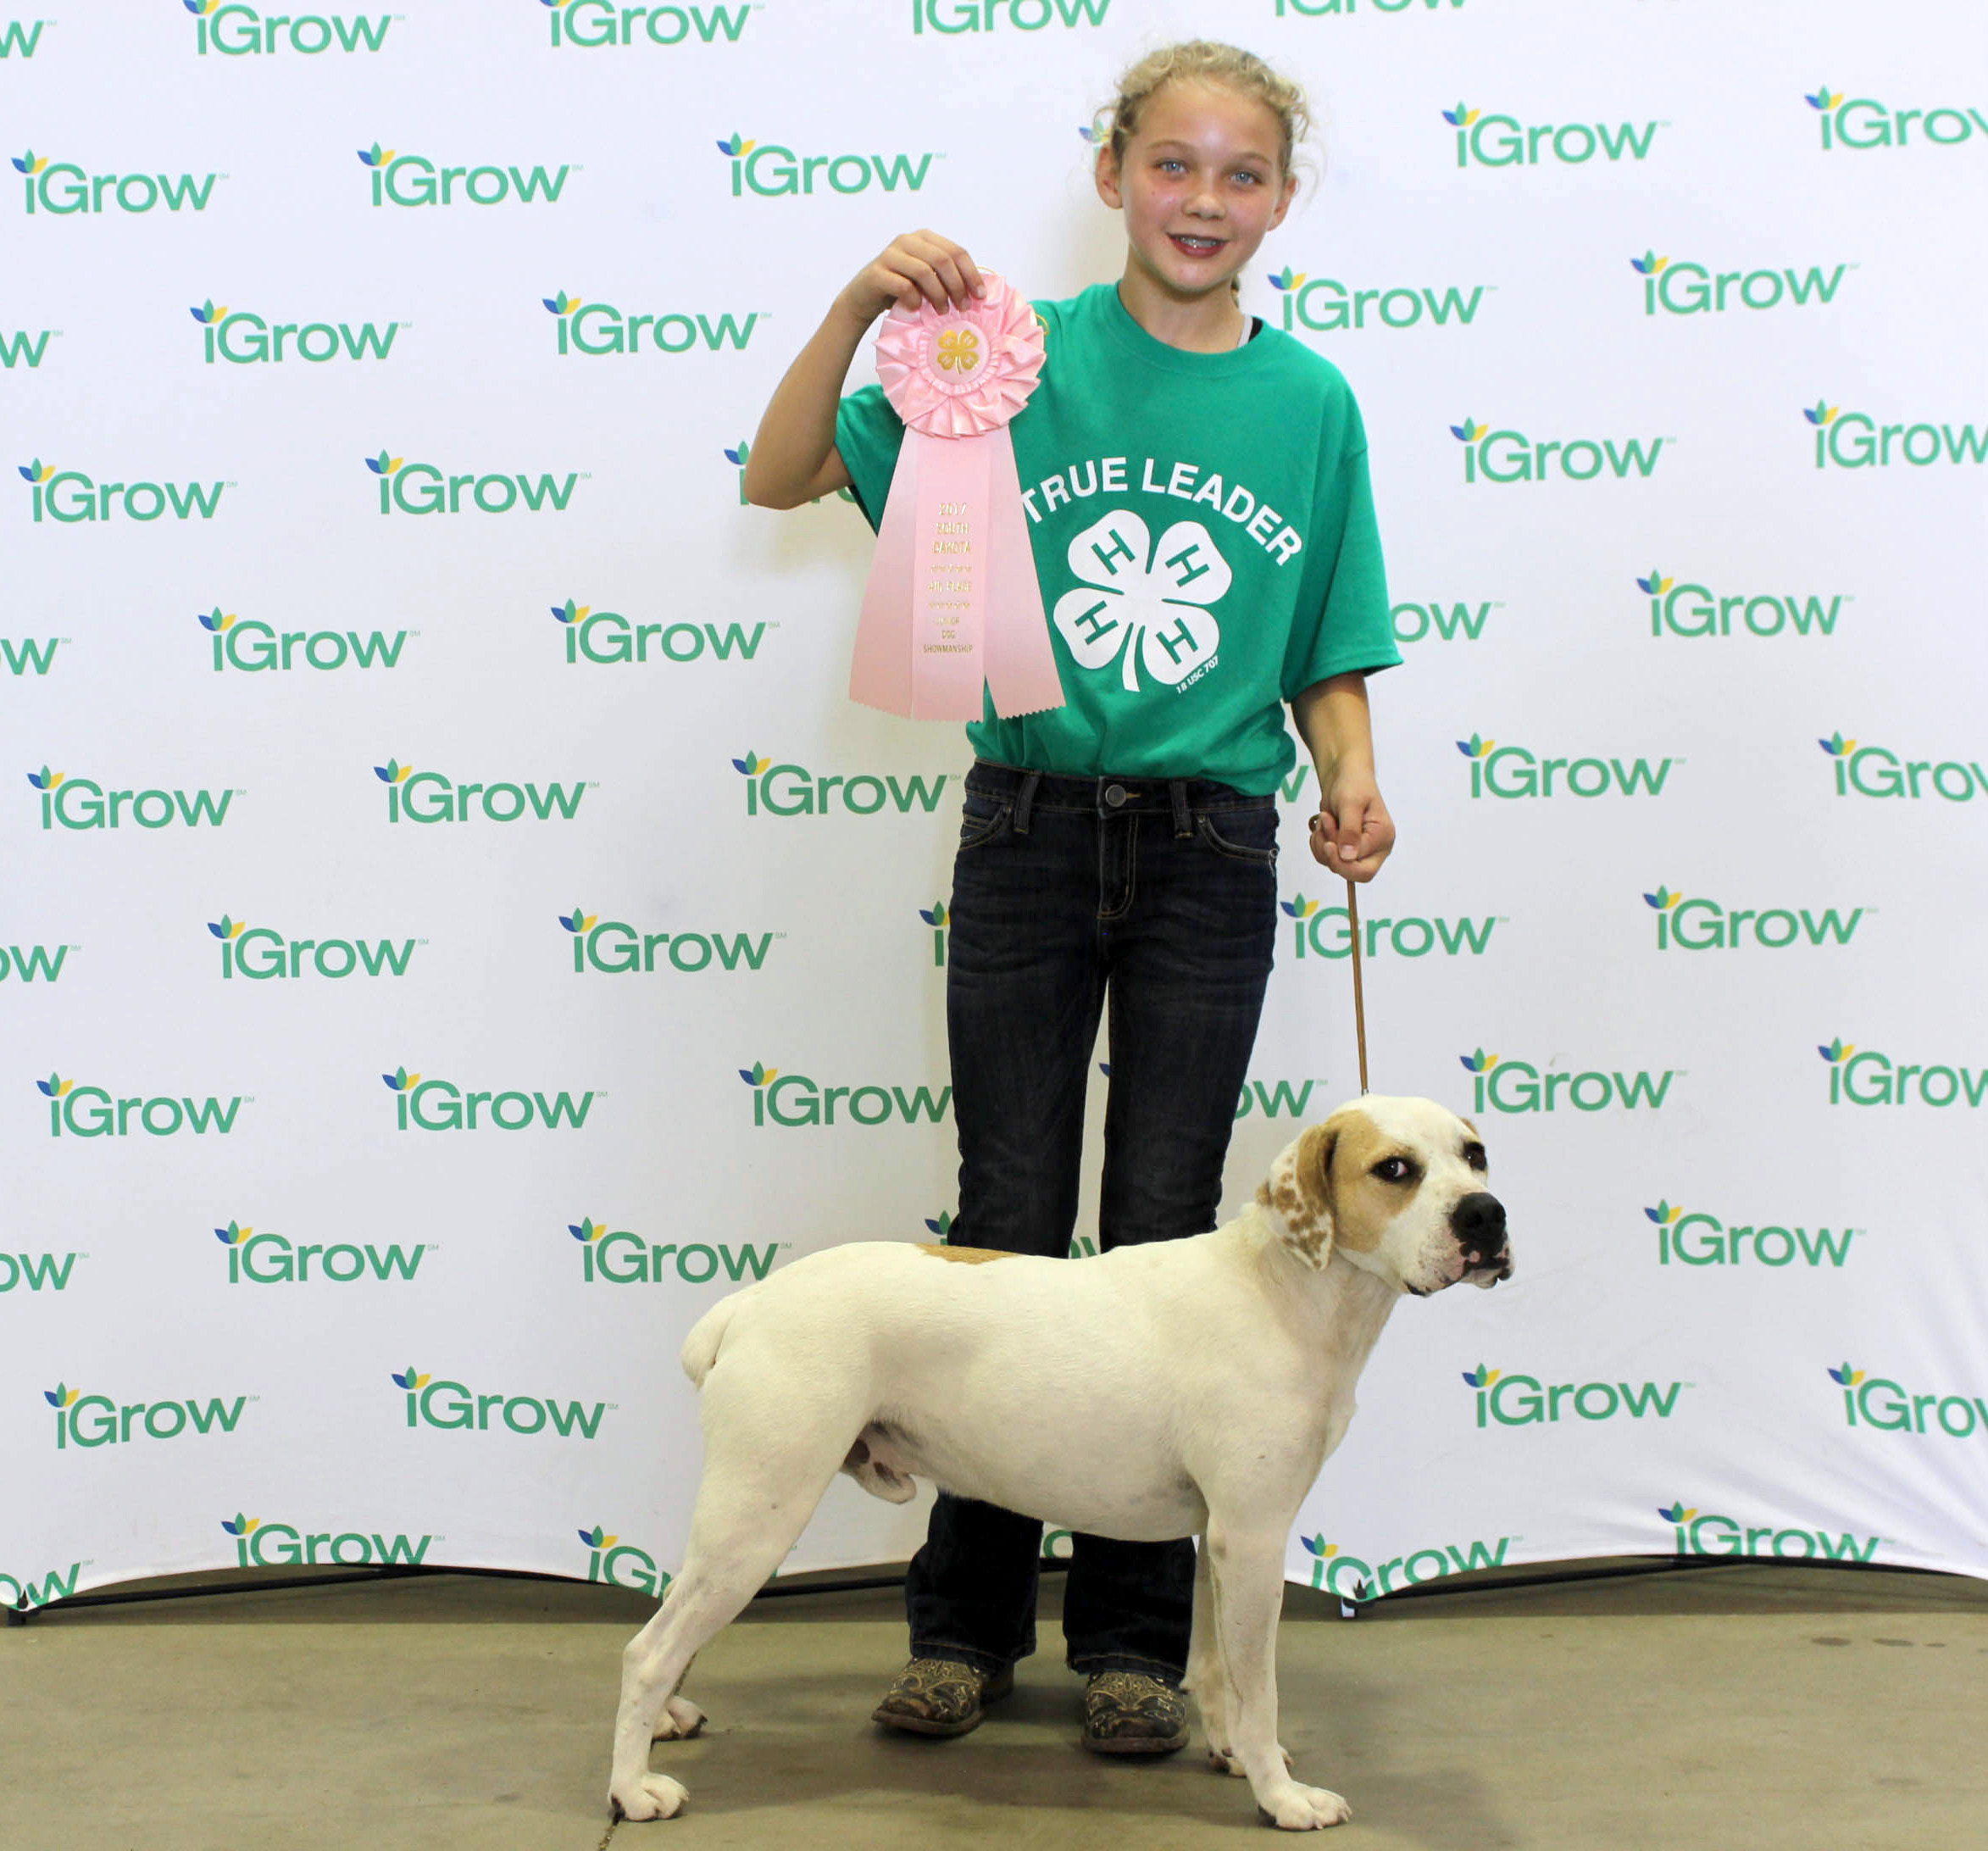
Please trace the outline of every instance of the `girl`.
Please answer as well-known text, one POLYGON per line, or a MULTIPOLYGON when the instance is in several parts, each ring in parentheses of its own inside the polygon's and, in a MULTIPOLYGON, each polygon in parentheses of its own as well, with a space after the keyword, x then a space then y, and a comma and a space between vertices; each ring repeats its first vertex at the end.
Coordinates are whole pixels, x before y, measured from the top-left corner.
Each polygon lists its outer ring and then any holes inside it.
MULTIPOLYGON (((1215 1226, 1224 1159, 1273 959, 1278 787, 1297 758, 1282 716, 1286 701, 1319 778, 1312 853, 1336 873, 1369 881, 1392 847, 1395 830, 1375 783, 1364 675, 1397 662, 1358 408, 1330 364, 1240 310, 1236 281, 1293 198, 1292 147, 1307 126, 1300 91, 1245 51, 1198 41, 1159 51, 1133 66, 1101 122, 1095 185, 1128 234, 1124 275, 1039 310, 1047 354, 1036 394, 1009 426, 1066 701, 1059 709, 975 724, 951 909, 947 1024, 962 1167, 953 1244, 1058 1256, 1069 1249, 1076 1211, 1086 1081, 1102 1009, 1109 998, 1110 1070, 1099 1245, 1193 1236, 1215 1226)), ((745 490, 758 504, 788 508, 848 485, 873 525, 880 519, 903 428, 875 386, 837 402, 846 372, 870 324, 893 303, 959 305, 986 291, 969 252, 930 231, 902 235, 852 281, 778 388, 749 453, 745 490)), ((1012 1685, 1012 1665, 1032 1651, 1040 1523, 941 1493, 907 1584, 913 1657, 875 1714, 884 1725, 931 1736, 965 1733, 1012 1685)), ((1193 1547, 1076 1537, 1063 1606, 1069 1664, 1086 1675, 1085 1745, 1103 1753, 1168 1753, 1183 1745, 1193 1547)), ((1043 1394, 1082 1397, 1082 1381, 1054 1381, 1043 1394)))

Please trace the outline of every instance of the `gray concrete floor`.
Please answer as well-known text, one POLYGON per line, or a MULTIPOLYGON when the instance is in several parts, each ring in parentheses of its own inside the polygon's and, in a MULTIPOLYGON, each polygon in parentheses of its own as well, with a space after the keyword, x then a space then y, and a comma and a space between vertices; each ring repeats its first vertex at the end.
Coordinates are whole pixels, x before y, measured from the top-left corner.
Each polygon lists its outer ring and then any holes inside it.
MULTIPOLYGON (((651 1609, 645 1598, 599 1587, 452 1576, 44 1614, 0 1633, 0 1848, 18 1851, 702 1851, 702 1848, 1140 1848, 1268 1844, 1244 1784, 1207 1771, 1199 1748, 1152 1765, 1102 1761, 1077 1749, 1078 1684, 1048 1650, 1022 1666, 1015 1695, 968 1738, 930 1743, 878 1731, 866 1715, 903 1650, 897 1593, 812 1593, 760 1601, 703 1653, 686 1689, 713 1717, 704 1739, 657 1746, 653 1761, 690 1787, 691 1809, 676 1821, 608 1828, 603 1798, 620 1645, 651 1609)), ((1330 1841, 1337 1851, 1969 1851, 1988 1843, 1988 1585, 1942 1576, 1740 1565, 1553 1587, 1481 1587, 1372 1608, 1347 1625, 1323 1596, 1291 1590, 1280 1643, 1284 1734, 1302 1778, 1344 1792, 1356 1815, 1330 1841)), ((1045 1581, 1045 1639, 1054 1638, 1058 1582, 1045 1581)))

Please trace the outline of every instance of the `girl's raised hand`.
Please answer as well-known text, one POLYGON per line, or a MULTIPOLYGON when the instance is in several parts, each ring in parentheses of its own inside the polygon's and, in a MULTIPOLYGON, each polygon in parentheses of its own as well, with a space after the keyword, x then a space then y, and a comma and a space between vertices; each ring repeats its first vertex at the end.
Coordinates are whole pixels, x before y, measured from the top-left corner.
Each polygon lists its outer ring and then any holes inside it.
POLYGON ((846 311, 865 325, 894 305, 912 308, 927 300, 937 309, 962 307, 986 294, 983 278, 965 248, 926 229, 900 235, 846 286, 840 299, 846 311))

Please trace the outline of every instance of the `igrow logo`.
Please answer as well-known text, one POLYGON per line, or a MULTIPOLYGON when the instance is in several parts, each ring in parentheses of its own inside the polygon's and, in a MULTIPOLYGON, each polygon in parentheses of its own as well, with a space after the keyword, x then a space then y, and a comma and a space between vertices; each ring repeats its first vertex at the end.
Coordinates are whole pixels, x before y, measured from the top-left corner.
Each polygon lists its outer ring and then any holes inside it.
POLYGON ((1846 594, 1831 594, 1826 609, 1819 595, 1788 593, 1718 595, 1704 585, 1666 575, 1652 568, 1647 577, 1635 578, 1637 587, 1650 598, 1651 636, 1660 638, 1667 633, 1685 637, 1723 637, 1733 636, 1735 614, 1746 633, 1766 638, 1785 633, 1833 636, 1846 594))
POLYGON ((922 1083, 908 1094, 902 1087, 875 1085, 824 1087, 805 1075, 782 1072, 757 1061, 750 1070, 738 1070, 739 1077, 752 1089, 754 1126, 763 1128, 769 1125, 790 1128, 836 1125, 838 1104, 844 1109, 843 1121, 871 1127, 896 1120, 910 1125, 924 1120, 937 1125, 951 1109, 951 1085, 941 1086, 936 1095, 922 1083))
POLYGON ((1462 1373, 1463 1381, 1475 1390, 1476 1425, 1480 1430, 1492 1422, 1506 1427, 1559 1423, 1564 1404, 1581 1420, 1594 1422, 1608 1420, 1625 1413, 1632 1419, 1671 1419, 1682 1390, 1696 1385, 1674 1381, 1665 1388, 1649 1380, 1639 1386, 1624 1381, 1545 1384, 1535 1376, 1489 1369, 1480 1363, 1474 1371, 1462 1373))
POLYGON ((1689 898, 1663 887, 1642 896, 1645 904, 1656 912, 1658 950, 1739 949, 1744 945, 1773 949, 1785 948, 1804 942, 1811 946, 1850 943, 1867 909, 1851 908, 1846 918, 1832 907, 1818 914, 1806 908, 1728 909, 1717 901, 1689 898))
POLYGON ((1305 18, 1355 14, 1363 6, 1369 14, 1413 14, 1417 11, 1439 14, 1460 9, 1466 0, 1276 0, 1276 17, 1293 16, 1305 18))
POLYGON ((0 365, 9 370, 23 361, 31 370, 38 369, 44 356, 48 341, 62 331, 44 330, 34 334, 22 329, 12 334, 0 333, 0 365))
POLYGON ((935 969, 947 966, 948 953, 950 915, 944 902, 938 899, 930 909, 919 908, 919 917, 933 931, 932 960, 935 969))
MULTIPOLYGON (((1330 1082, 1322 1079, 1245 1081, 1234 1118, 1238 1121, 1256 1114, 1270 1120, 1283 1117, 1298 1119, 1305 1115, 1314 1086, 1322 1087, 1330 1082)), ((1101 1069, 1108 1078, 1109 1064, 1100 1063, 1101 1069)))
POLYGON ((1472 798, 1548 798, 1564 793, 1587 799, 1613 794, 1662 796, 1671 767, 1684 761, 1665 756, 1653 764, 1640 757, 1626 764, 1620 759, 1537 757, 1529 748, 1498 744, 1474 732, 1468 741, 1455 741, 1457 749, 1469 761, 1472 798), (1560 780, 1560 791, 1554 789, 1557 775, 1560 780))
POLYGON ((752 9, 751 4, 628 7, 614 0, 540 0, 547 9, 552 47, 597 48, 645 42, 669 47, 694 40, 703 43, 738 42, 752 9))
POLYGON ((690 352, 702 343, 706 351, 745 350, 761 312, 747 312, 741 320, 726 312, 714 321, 701 313, 694 317, 680 313, 625 314, 613 305, 597 301, 587 303, 563 291, 552 298, 541 298, 545 308, 557 320, 557 352, 561 355, 634 354, 642 351, 645 328, 650 350, 672 355, 690 352))
POLYGON ((1409 643, 1427 640, 1433 630, 1439 641, 1452 642, 1460 636, 1472 642, 1480 638, 1491 609, 1503 608, 1503 600, 1479 602, 1474 614, 1468 602, 1457 602, 1447 610, 1440 599, 1424 603, 1405 603, 1393 606, 1390 619, 1397 642, 1409 643))
POLYGON ((1675 438, 1624 439, 1619 447, 1614 439, 1531 440, 1515 429, 1495 430, 1469 417, 1460 425, 1449 426, 1452 435, 1464 446, 1465 485, 1482 482, 1500 485, 1560 479, 1579 481, 1594 481, 1606 465, 1616 480, 1628 479, 1632 470, 1639 479, 1648 479, 1658 464, 1665 443, 1675 443, 1675 438))
POLYGON ((588 1216, 579 1224, 569 1224, 568 1233, 581 1248, 583 1281, 616 1284, 662 1284, 675 1280, 691 1284, 705 1284, 723 1275, 734 1284, 765 1279, 783 1243, 769 1242, 756 1245, 650 1243, 630 1231, 610 1231, 588 1216))
POLYGON ((551 1131, 565 1125, 575 1130, 584 1127, 595 1099, 604 1095, 591 1089, 581 1092, 577 1103, 565 1090, 556 1092, 549 1101, 542 1092, 505 1091, 465 1091, 451 1081, 410 1074, 403 1066, 380 1078, 396 1097, 397 1129, 436 1131, 475 1131, 492 1126, 506 1131, 521 1131, 538 1123, 551 1131), (479 1114, 486 1109, 486 1116, 480 1125, 479 1114))
POLYGON ((1898 459, 1918 469, 1945 462, 1953 464, 1988 463, 1988 422, 1980 426, 1929 422, 1885 424, 1862 412, 1846 412, 1820 398, 1813 407, 1803 408, 1804 419, 1814 430, 1814 468, 1888 468, 1894 463, 1893 445, 1896 439, 1898 459))
POLYGON ((1828 1531, 1772 1523, 1754 1526, 1730 1516, 1685 1507, 1680 1498, 1667 1507, 1658 1507, 1657 1516, 1673 1526, 1677 1555, 1685 1556, 1743 1557, 1762 1559, 1871 1561, 1882 1537, 1870 1535, 1860 1544, 1853 1533, 1828 1531))
POLYGON ((797 764, 777 764, 750 750, 743 758, 732 759, 733 768, 747 779, 747 816, 828 815, 833 809, 864 817, 879 813, 889 801, 899 814, 909 814, 914 803, 925 814, 934 812, 949 776, 941 773, 930 780, 916 775, 901 782, 895 775, 813 775, 797 764))
POLYGON ((415 1242, 410 1250, 395 1242, 382 1248, 373 1244, 295 1242, 272 1230, 259 1234, 234 1220, 213 1231, 227 1251, 230 1284, 309 1283, 314 1279, 343 1284, 355 1282, 370 1275, 375 1280, 414 1281, 424 1255, 434 1250, 430 1243, 415 1242))
POLYGON ((1032 33, 1057 24, 1065 28, 1103 25, 1112 0, 911 0, 913 36, 930 31, 944 35, 992 32, 999 29, 1032 33))
POLYGON ((1812 1270, 1825 1265, 1840 1270, 1850 1257, 1854 1239, 1861 1233, 1868 1241, 1869 1231, 1845 1226, 1835 1231, 1819 1225, 1812 1235, 1807 1226, 1772 1224, 1726 1224, 1717 1216, 1700 1211, 1687 1212, 1663 1199, 1642 1211, 1658 1232, 1658 1264, 1668 1266, 1674 1262, 1693 1267, 1740 1266, 1748 1259, 1772 1270, 1789 1267, 1799 1256, 1812 1270))
POLYGON ((396 509, 414 515, 464 513, 463 495, 466 489, 475 509, 488 514, 502 514, 514 510, 521 497, 528 512, 565 512, 578 479, 591 479, 591 473, 567 472, 563 486, 551 473, 541 473, 535 480, 525 473, 453 474, 429 463, 409 464, 384 450, 376 456, 365 459, 366 467, 379 477, 380 513, 386 516, 396 509))
POLYGON ((1819 114, 1822 150, 1827 153, 1840 147, 1857 151, 1926 145, 1952 146, 1967 142, 1979 131, 1988 141, 1988 120, 1978 108, 1945 106, 1930 108, 1894 109, 1872 97, 1847 98, 1845 92, 1831 92, 1825 85, 1803 99, 1819 114))
POLYGON ((624 1587, 659 1596, 665 1593, 673 1577, 658 1567, 652 1554, 631 1543, 623 1542, 618 1535, 607 1532, 599 1524, 577 1531, 580 1543, 591 1551, 587 1581, 624 1587))
POLYGON ((68 953, 76 947, 65 943, 51 948, 44 946, 0 946, 0 982, 13 976, 24 984, 41 981, 53 982, 59 979, 68 953))
POLYGON ((558 203, 569 174, 579 170, 564 163, 552 176, 543 165, 534 165, 526 174, 514 165, 441 166, 421 155, 403 154, 375 142, 357 153, 360 161, 371 173, 371 205, 419 208, 452 205, 465 201, 480 206, 493 206, 514 198, 520 204, 558 203))
MULTIPOLYGON (((1405 958, 1420 958, 1440 948, 1445 956, 1482 955, 1488 948, 1498 917, 1428 919, 1411 915, 1397 919, 1380 917, 1363 920, 1362 948, 1369 958, 1386 950, 1405 958)), ((1295 956, 1341 959, 1350 957, 1355 948, 1348 907, 1330 906, 1297 893, 1280 906, 1293 923, 1295 956)))
POLYGON ((43 1392, 45 1400, 56 1413, 56 1448, 60 1450, 74 1447, 88 1449, 109 1444, 130 1443, 141 1437, 165 1441, 181 1437, 190 1427, 197 1435, 234 1433, 247 1401, 257 1398, 237 1394, 230 1404, 216 1396, 203 1404, 193 1398, 123 1404, 120 1398, 81 1391, 59 1382, 54 1390, 43 1392))
POLYGON ((210 791, 158 788, 108 790, 96 781, 53 770, 45 765, 38 771, 26 774, 31 787, 42 793, 42 827, 45 831, 58 827, 73 831, 119 828, 127 805, 132 822, 148 831, 164 828, 177 820, 188 827, 223 825, 235 790, 210 791))
POLYGON ((720 661, 753 661, 769 625, 755 620, 748 635, 741 623, 730 622, 722 631, 714 623, 634 623, 619 612, 580 606, 571 598, 550 609, 554 620, 564 627, 566 664, 575 666, 583 662, 603 665, 642 664, 657 659, 681 665, 710 655, 720 661))
POLYGON ((422 824, 469 821, 475 798, 475 811, 492 822, 507 823, 520 820, 528 811, 539 820, 575 819, 586 791, 598 786, 580 780, 569 786, 553 781, 542 787, 533 782, 458 783, 443 773, 419 771, 391 758, 385 766, 374 766, 375 775, 387 787, 389 824, 408 821, 422 824))
POLYGON ((1812 266, 1803 274, 1792 268, 1716 271, 1691 260, 1674 260, 1651 251, 1630 260, 1633 270, 1644 278, 1645 315, 1726 313, 1735 305, 1759 312, 1781 306, 1830 305, 1851 264, 1838 263, 1826 276, 1821 266, 1812 266))
POLYGON ((1837 732, 1817 743, 1834 762, 1836 795, 1921 799, 1930 792, 1951 803, 1971 802, 1978 793, 1988 793, 1988 772, 1979 761, 1902 759, 1887 748, 1863 745, 1837 732))
POLYGON ((37 458, 28 465, 17 465, 19 475, 31 486, 32 520, 38 524, 46 518, 64 525, 109 521, 117 509, 127 519, 143 524, 160 519, 169 507, 175 519, 213 519, 227 483, 123 481, 97 483, 88 473, 73 470, 56 470, 37 458))
POLYGON ((1817 1052, 1830 1067, 1830 1103, 1858 1106, 1904 1106, 1914 1103, 1941 1109, 1963 1101, 1968 1109, 1979 1109, 1988 1096, 1988 1067, 1969 1068, 1961 1064, 1897 1064, 1884 1053, 1846 1043, 1837 1036, 1830 1045, 1818 1044, 1817 1052))
POLYGON ((1310 1586, 1330 1593, 1349 1603, 1365 1603, 1405 1587, 1419 1586, 1448 1576, 1503 1566, 1509 1545, 1519 1538, 1502 1536, 1494 1542, 1476 1539, 1466 1544, 1424 1548, 1381 1562, 1378 1567, 1327 1541, 1322 1534, 1299 1537, 1313 1564, 1310 1586))
POLYGON ((336 359, 342 351, 351 360, 388 358, 397 332, 412 324, 388 320, 382 329, 368 320, 355 331, 348 322, 270 322, 259 314, 216 305, 210 298, 188 310, 204 333, 204 364, 280 364, 293 356, 285 352, 286 343, 292 344, 293 355, 316 364, 336 359))
POLYGON ((170 1137, 189 1129, 197 1136, 231 1134, 241 1104, 251 1102, 247 1096, 233 1096, 225 1103, 213 1096, 197 1100, 189 1096, 115 1097, 107 1090, 53 1074, 35 1084, 49 1103, 50 1137, 72 1136, 83 1138, 131 1136, 135 1126, 156 1137, 170 1137))
POLYGON ((653 973, 660 953, 668 969, 691 975, 710 969, 714 957, 721 971, 761 970, 773 938, 786 935, 762 932, 756 939, 746 933, 695 932, 643 932, 625 922, 602 920, 575 907, 569 915, 558 915, 558 924, 572 936, 574 973, 584 975, 589 970, 605 974, 653 973))
MULTIPOLYGON (((73 1562, 66 1574, 52 1569, 38 1581, 31 1576, 24 1580, 0 1571, 0 1604, 19 1614, 75 1595, 83 1561, 73 1562)), ((0 56, 6 56, 3 41, 0 42, 0 56)))
POLYGON ((226 176, 212 171, 199 179, 184 171, 175 178, 164 173, 89 174, 84 167, 72 162, 54 162, 30 150, 11 161, 24 178, 25 208, 28 214, 101 214, 113 208, 126 214, 145 214, 163 203, 173 214, 189 208, 195 212, 205 211, 215 181, 226 176))
POLYGON ((220 1520, 224 1531, 236 1539, 237 1566, 325 1565, 347 1566, 400 1563, 419 1565, 436 1537, 424 1533, 417 1540, 404 1533, 310 1531, 289 1525, 236 1513, 235 1518, 220 1520))
POLYGON ((1280 272, 1269 273, 1269 281, 1282 297, 1284 331, 1341 332, 1377 327, 1399 331, 1425 324, 1437 327, 1472 325, 1488 285, 1469 285, 1468 297, 1459 285, 1434 286, 1353 288, 1336 279, 1295 272, 1287 264, 1280 272))
POLYGON ((59 1292, 67 1289, 75 1261, 88 1256, 72 1250, 60 1255, 45 1252, 37 1255, 24 1252, 0 1253, 0 1295, 23 1287, 34 1294, 46 1290, 59 1292))
POLYGON ((219 920, 207 922, 207 929, 220 943, 222 979, 229 981, 237 976, 251 981, 297 979, 310 972, 336 981, 363 970, 369 977, 405 976, 415 946, 426 941, 331 937, 288 940, 283 932, 264 926, 251 927, 224 913, 219 920))
POLYGON ((885 192, 921 191, 936 154, 871 154, 798 155, 786 145, 748 140, 736 133, 714 145, 730 160, 730 196, 780 197, 815 194, 817 178, 825 179, 828 189, 840 195, 862 194, 878 184, 885 192))
POLYGON ((493 1414, 504 1429, 526 1437, 544 1433, 549 1426, 555 1437, 594 1440, 606 1411, 619 1404, 595 1402, 590 1408, 580 1401, 503 1392, 476 1392, 459 1382, 418 1373, 411 1365, 403 1374, 391 1374, 391 1380, 405 1392, 406 1425, 411 1430, 425 1426, 441 1430, 491 1431, 493 1414))
POLYGON ((1670 1082, 1682 1076, 1682 1070, 1664 1070, 1658 1073, 1590 1070, 1574 1072, 1544 1070, 1529 1062, 1508 1060, 1480 1049, 1459 1057, 1460 1064, 1474 1076, 1474 1109, 1509 1114, 1551 1113, 1558 1109, 1560 1092, 1574 1109, 1592 1114, 1618 1103, 1626 1109, 1663 1108, 1670 1082))
POLYGON ((217 604, 211 612, 197 614, 197 621, 211 639, 214 672, 288 672, 301 665, 327 673, 348 666, 395 668, 410 631, 400 630, 389 637, 378 629, 364 635, 355 631, 280 631, 260 620, 242 620, 235 614, 224 614, 217 604))
POLYGON ((1947 1437, 1963 1439, 1988 1431, 1988 1397, 1911 1392, 1889 1378, 1872 1377, 1846 1362, 1841 1368, 1830 1367, 1828 1375, 1841 1387, 1847 1426, 1923 1435, 1935 1430, 1947 1437), (1931 1428, 1928 1424, 1929 1410, 1934 1418, 1931 1428))
POLYGON ((1535 166, 1547 160, 1562 164, 1584 164, 1599 154, 1613 164, 1627 158, 1639 164, 1648 156, 1657 129, 1669 123, 1652 120, 1639 129, 1627 121, 1612 127, 1607 124, 1523 125, 1513 115, 1485 112, 1459 103, 1453 110, 1442 110, 1442 119, 1454 128, 1458 168, 1535 166))
POLYGON ((395 15, 381 14, 375 17, 308 14, 295 16, 273 14, 264 18, 254 7, 226 0, 181 0, 186 10, 196 17, 197 55, 247 56, 273 55, 285 49, 308 56, 323 53, 336 46, 346 53, 380 51, 395 15))

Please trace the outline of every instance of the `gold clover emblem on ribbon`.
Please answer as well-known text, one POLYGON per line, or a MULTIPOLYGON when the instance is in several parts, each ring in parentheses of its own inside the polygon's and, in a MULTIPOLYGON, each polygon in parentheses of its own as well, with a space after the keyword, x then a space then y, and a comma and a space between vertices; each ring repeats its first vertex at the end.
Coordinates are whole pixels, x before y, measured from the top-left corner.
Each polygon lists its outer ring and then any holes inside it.
POLYGON ((944 370, 970 371, 980 364, 980 338, 976 331, 969 328, 958 328, 941 331, 937 344, 938 365, 944 370))

